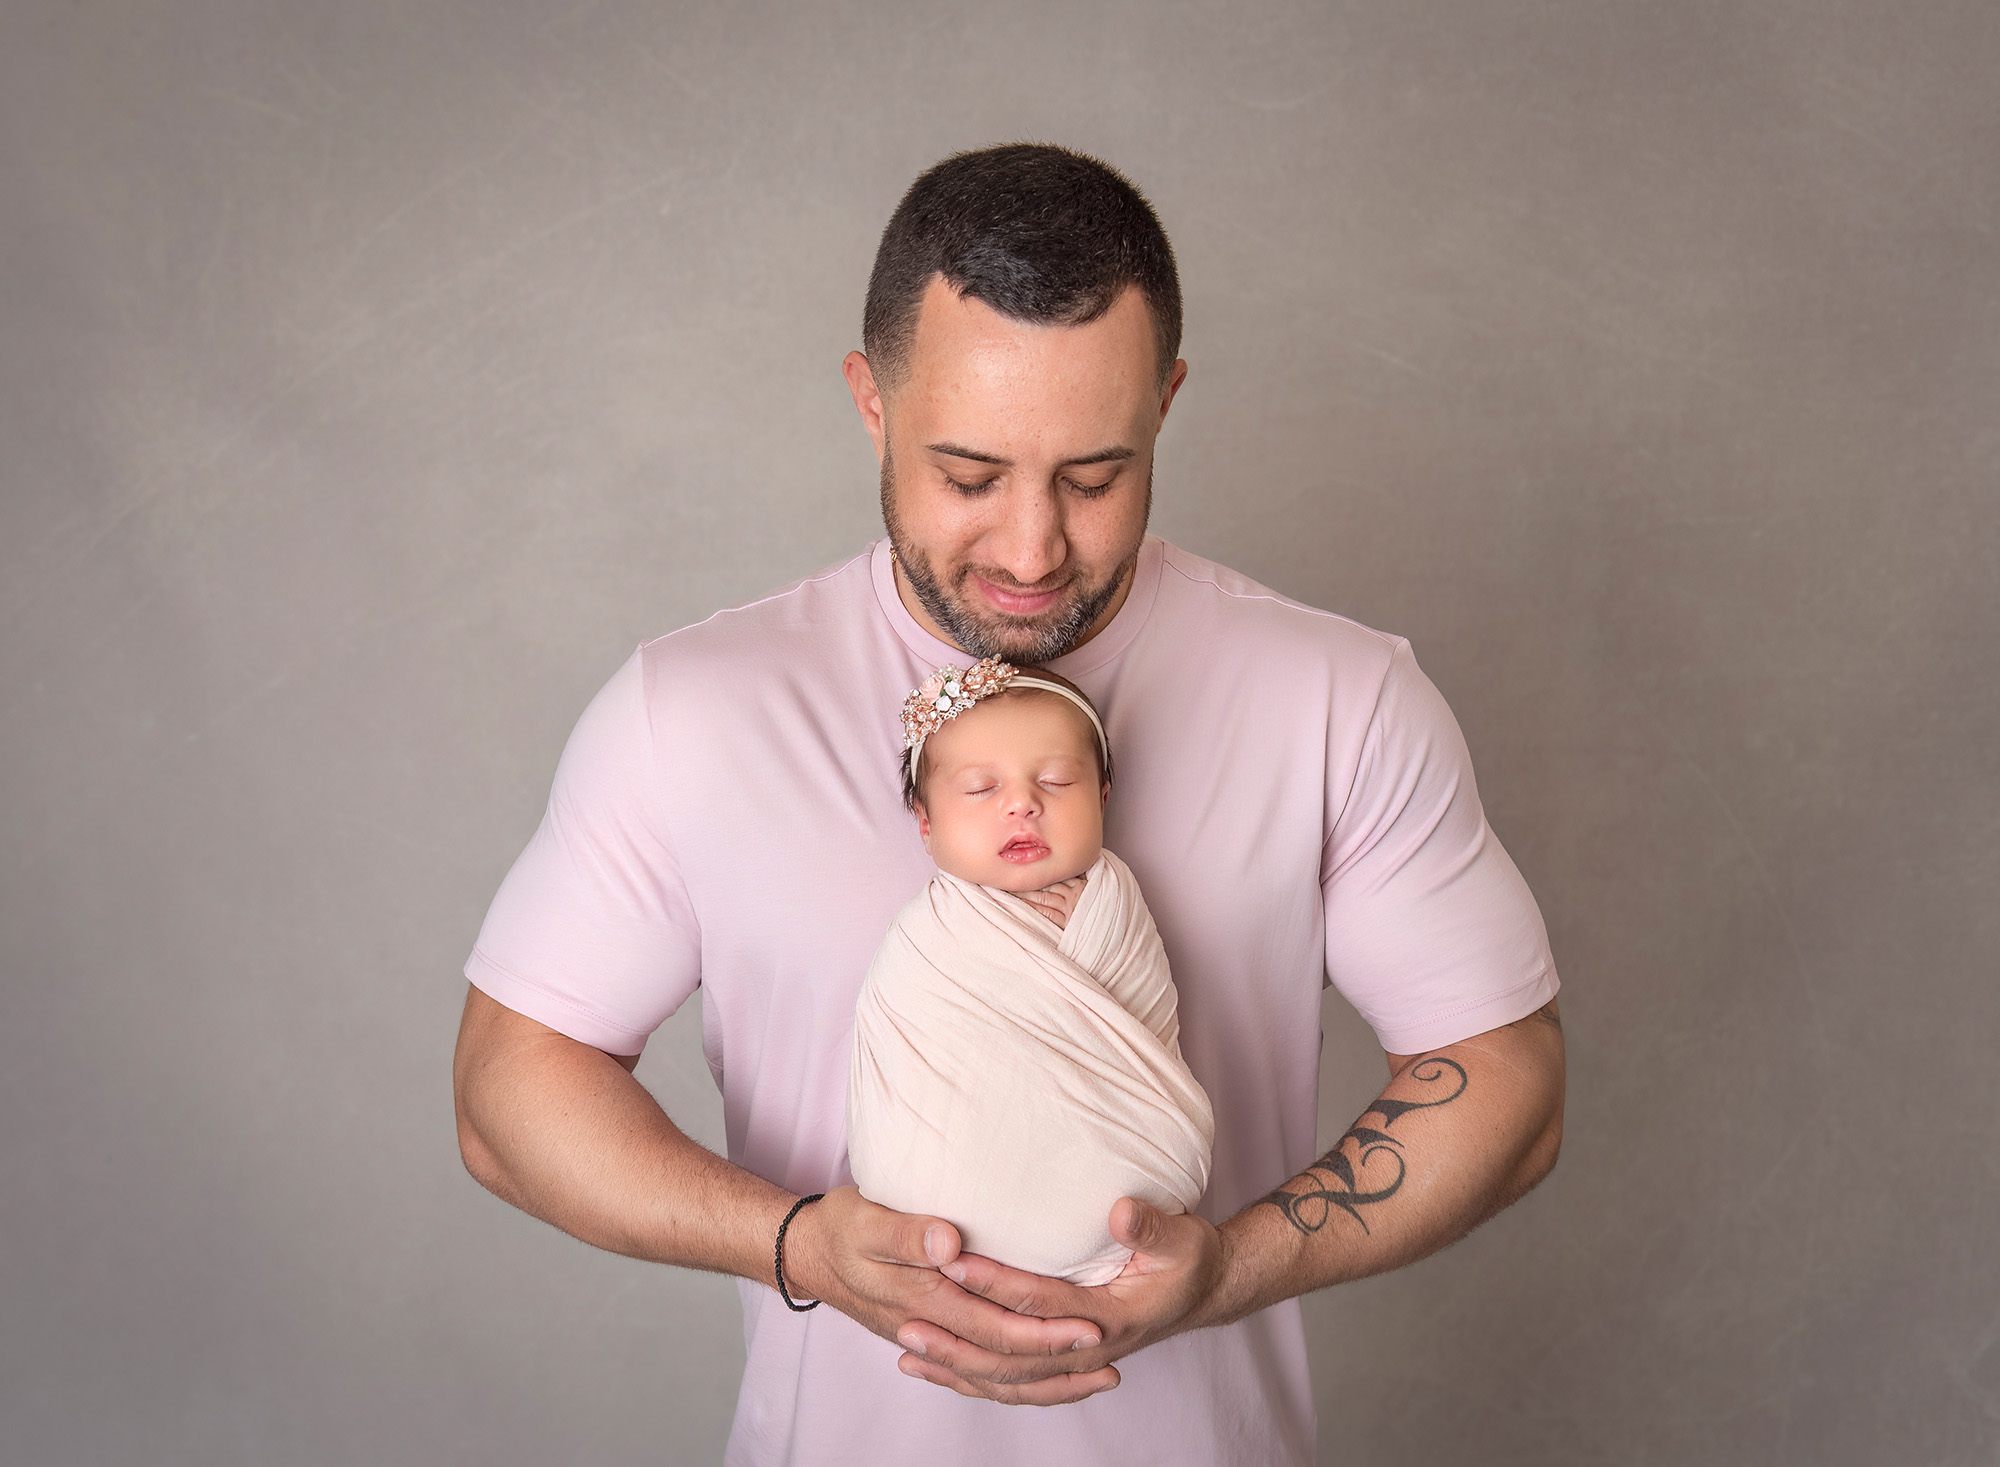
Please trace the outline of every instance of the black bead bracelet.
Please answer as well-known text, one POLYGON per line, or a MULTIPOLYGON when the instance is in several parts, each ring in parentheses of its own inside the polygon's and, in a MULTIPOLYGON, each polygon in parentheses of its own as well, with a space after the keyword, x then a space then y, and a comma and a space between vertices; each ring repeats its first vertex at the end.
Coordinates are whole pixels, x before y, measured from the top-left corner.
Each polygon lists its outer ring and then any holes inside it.
POLYGON ((783 1264, 783 1248, 786 1232, 795 1216, 806 1206, 822 1199, 826 1194, 820 1193, 802 1197, 795 1202, 778 1228, 774 1252, 774 1274, 778 1291, 788 1308, 794 1312, 806 1312, 819 1307, 819 1300, 801 1304, 793 1300, 785 1282, 783 1264))

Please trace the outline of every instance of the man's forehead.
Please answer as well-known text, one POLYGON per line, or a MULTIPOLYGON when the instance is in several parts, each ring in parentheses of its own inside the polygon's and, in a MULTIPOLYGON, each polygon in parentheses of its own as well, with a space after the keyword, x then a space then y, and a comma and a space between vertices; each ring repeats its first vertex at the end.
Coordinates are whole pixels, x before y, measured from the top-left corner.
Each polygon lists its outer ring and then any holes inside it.
POLYGON ((923 422, 923 443, 969 458, 1003 463, 1013 457, 1016 436, 1032 439, 1037 452, 1054 447, 1070 462, 1130 456, 1130 425, 1143 419, 1157 390, 1155 346, 1145 300, 1131 287, 1098 319, 1078 325, 1045 325, 1008 318, 980 300, 961 296, 938 276, 926 291, 912 343, 907 374, 891 395, 896 410, 923 422), (1040 441, 1052 431, 1060 444, 1040 441))
POLYGON ((977 298, 960 294, 940 276, 931 278, 918 313, 910 358, 912 377, 949 380, 975 375, 990 377, 1030 373, 1044 378, 1107 377, 1147 382, 1155 373, 1155 348, 1149 311, 1137 287, 1128 286, 1099 317, 1081 324, 1045 324, 1010 317, 977 298))

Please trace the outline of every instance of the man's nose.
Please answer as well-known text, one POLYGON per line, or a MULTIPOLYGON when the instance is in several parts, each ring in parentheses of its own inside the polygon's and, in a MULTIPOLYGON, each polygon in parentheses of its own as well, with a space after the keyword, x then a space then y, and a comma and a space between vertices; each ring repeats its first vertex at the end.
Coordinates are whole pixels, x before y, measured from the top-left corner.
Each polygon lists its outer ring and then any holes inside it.
POLYGON ((1068 553, 1059 497, 1049 486, 1024 486, 1008 497, 1002 509, 1003 518, 988 540, 995 564, 1022 586, 1036 586, 1062 566, 1068 553))

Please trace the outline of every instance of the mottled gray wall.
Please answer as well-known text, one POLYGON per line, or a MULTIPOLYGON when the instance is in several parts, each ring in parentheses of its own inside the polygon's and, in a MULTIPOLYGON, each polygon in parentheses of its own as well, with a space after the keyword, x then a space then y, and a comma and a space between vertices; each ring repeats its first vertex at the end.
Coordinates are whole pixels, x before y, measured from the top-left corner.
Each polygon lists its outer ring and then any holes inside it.
MULTIPOLYGON (((569 722, 634 643, 848 554, 875 532, 873 462, 839 379, 877 230, 907 179, 946 150, 1030 135, 1101 151, 1149 189, 1175 234, 1188 293, 1190 380, 1163 441, 1157 528, 1292 594, 1407 634, 1467 725, 1493 819, 1542 898, 1565 979, 1573 1070, 1568 1150, 1541 1193, 1436 1261, 1311 1303, 1326 1463, 1950 1464, 2000 1461, 2000 1187, 1995 1158, 2000 711, 1994 668, 2000 393, 2000 10, 1985 1, 1079 4, 586 5, 9 1, 0 37, 0 1459, 26 1464, 675 1463, 714 1460, 741 1358, 730 1286, 593 1253, 486 1197, 458 1168, 446 1076, 465 953, 493 887, 532 827, 569 722)), ((690 1009, 659 1036, 639 1072, 678 1116, 717 1130, 690 1009)), ((1342 1124, 1377 1078, 1365 1031, 1329 1009, 1328 1123, 1342 1124)))

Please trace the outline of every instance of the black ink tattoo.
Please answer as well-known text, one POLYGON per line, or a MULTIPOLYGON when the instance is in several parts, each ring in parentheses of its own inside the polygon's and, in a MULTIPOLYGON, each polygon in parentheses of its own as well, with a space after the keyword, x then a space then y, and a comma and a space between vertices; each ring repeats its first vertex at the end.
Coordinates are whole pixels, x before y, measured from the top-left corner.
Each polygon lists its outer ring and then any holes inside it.
POLYGON ((1434 1099, 1415 1101, 1380 1098, 1366 1110, 1333 1148, 1303 1174, 1314 1184, 1300 1192, 1281 1187, 1259 1200, 1276 1207, 1299 1232, 1310 1235, 1323 1229, 1337 1208, 1369 1232, 1369 1228, 1359 1209, 1387 1200, 1399 1190, 1407 1174, 1402 1142, 1389 1135, 1387 1128, 1409 1112, 1445 1105, 1463 1094, 1469 1083, 1465 1069, 1454 1060, 1436 1056, 1416 1062, 1407 1073, 1409 1078, 1426 1085, 1444 1082, 1448 1073, 1457 1077, 1456 1089, 1434 1099), (1363 1191, 1359 1178, 1379 1156, 1394 1162, 1395 1172, 1385 1183, 1363 1191), (1372 1114, 1382 1117, 1380 1129, 1363 1124, 1372 1114), (1351 1161, 1345 1147, 1350 1140, 1357 1144, 1351 1161))

